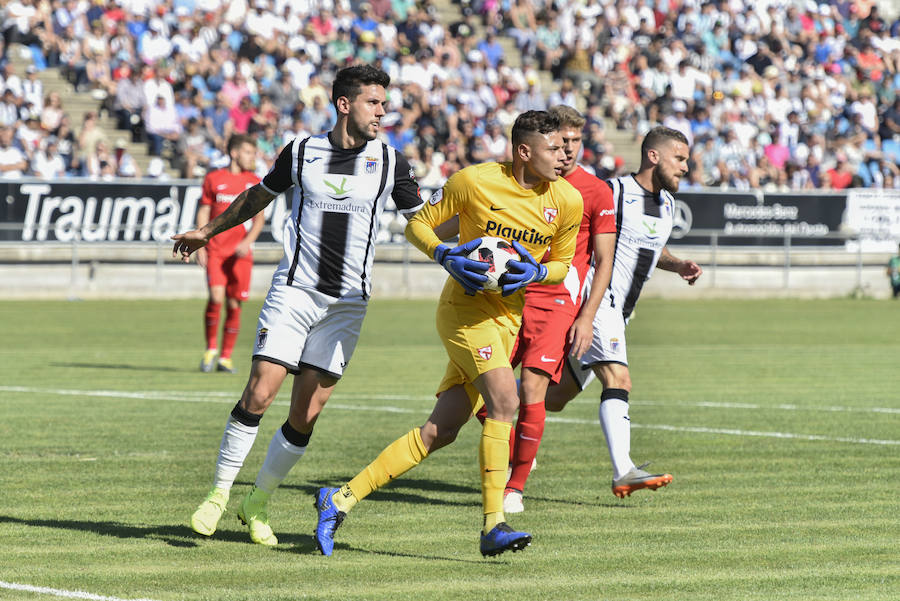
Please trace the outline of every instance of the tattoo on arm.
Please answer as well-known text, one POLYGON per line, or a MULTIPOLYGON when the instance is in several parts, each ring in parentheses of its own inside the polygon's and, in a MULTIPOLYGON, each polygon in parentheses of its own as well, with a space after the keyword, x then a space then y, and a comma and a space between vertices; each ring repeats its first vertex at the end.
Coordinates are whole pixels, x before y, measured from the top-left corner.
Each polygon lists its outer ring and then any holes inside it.
POLYGON ((663 270, 670 271, 677 271, 680 260, 675 257, 664 247, 658 260, 657 267, 663 270))
POLYGON ((266 207, 275 197, 258 184, 241 193, 222 214, 208 224, 211 229, 210 238, 250 219, 266 207))

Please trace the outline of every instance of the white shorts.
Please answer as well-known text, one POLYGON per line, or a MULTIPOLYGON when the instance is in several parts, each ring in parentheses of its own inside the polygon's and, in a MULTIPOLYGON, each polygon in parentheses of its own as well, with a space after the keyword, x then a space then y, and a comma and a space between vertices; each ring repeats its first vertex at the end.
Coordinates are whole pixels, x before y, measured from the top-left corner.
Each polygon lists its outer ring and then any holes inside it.
POLYGON ((598 309, 593 322, 593 336, 591 345, 579 361, 570 357, 568 362, 570 371, 583 391, 594 378, 592 367, 599 364, 608 363, 617 363, 628 367, 625 334, 625 322, 620 310, 614 308, 601 306, 598 309))
POLYGON ((315 291, 277 284, 273 284, 269 291, 259 317, 253 359, 259 359, 282 365, 295 374, 305 367, 314 369, 340 379, 355 349, 368 305, 363 299, 338 300, 315 291))

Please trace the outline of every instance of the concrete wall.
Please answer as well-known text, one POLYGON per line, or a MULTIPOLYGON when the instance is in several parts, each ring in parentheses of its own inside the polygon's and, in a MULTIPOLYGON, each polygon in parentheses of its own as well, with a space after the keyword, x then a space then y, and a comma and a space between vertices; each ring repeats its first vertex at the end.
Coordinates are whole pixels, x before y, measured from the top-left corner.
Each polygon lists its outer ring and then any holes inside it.
MULTIPOLYGON (((81 264, 75 269, 66 264, 0 264, 0 299, 131 298, 203 298, 206 294, 204 272, 195 264, 186 265, 170 262, 159 264, 131 264, 95 262, 81 264)), ((867 265, 860 271, 853 265, 823 266, 794 266, 788 272, 778 266, 721 266, 715 269, 704 263, 705 274, 695 286, 687 286, 674 274, 657 270, 645 287, 644 296, 671 298, 744 298, 789 297, 820 298, 848 296, 858 291, 869 296, 887 298, 889 291, 883 265, 867 265)), ((375 268, 375 298, 437 298, 447 274, 438 266, 427 263, 378 263, 375 268)), ((253 271, 252 298, 262 298, 267 291, 275 264, 258 264, 253 271)))

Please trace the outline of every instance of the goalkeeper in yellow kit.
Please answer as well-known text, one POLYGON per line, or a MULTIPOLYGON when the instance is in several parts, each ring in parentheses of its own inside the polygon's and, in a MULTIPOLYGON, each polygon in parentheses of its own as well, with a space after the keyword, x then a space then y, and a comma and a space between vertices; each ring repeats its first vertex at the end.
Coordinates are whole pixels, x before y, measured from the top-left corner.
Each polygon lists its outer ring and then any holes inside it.
POLYGON ((515 377, 509 359, 520 325, 525 286, 533 282, 555 284, 564 280, 573 256, 583 209, 581 194, 559 175, 564 157, 558 119, 545 111, 529 111, 519 116, 512 127, 513 162, 474 165, 457 172, 407 224, 406 235, 410 242, 443 266, 451 274, 442 291, 437 312, 437 328, 451 360, 438 389, 438 399, 429 419, 385 448, 373 462, 341 488, 320 488, 315 495, 318 520, 315 537, 319 550, 326 556, 333 552, 334 534, 346 515, 362 498, 420 463, 428 454, 450 443, 483 400, 488 410, 479 445, 484 514, 480 551, 486 556, 527 547, 533 539, 529 533, 515 531, 506 524, 502 508, 508 461, 511 423, 519 404, 515 377), (521 261, 509 261, 509 271, 501 278, 502 294, 480 292, 488 264, 466 258, 481 243, 481 236, 496 236, 510 241, 521 256, 521 261), (458 216, 461 245, 452 249, 441 243, 441 225, 458 216), (550 252, 544 264, 534 259, 544 256, 549 246, 550 252))

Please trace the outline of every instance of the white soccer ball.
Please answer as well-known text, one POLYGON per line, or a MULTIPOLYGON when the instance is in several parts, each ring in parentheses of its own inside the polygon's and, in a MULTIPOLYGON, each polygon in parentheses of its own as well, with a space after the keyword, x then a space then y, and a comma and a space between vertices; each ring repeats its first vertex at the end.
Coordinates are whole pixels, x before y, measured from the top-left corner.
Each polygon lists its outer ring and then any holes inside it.
POLYGON ((468 258, 477 261, 481 261, 491 264, 485 274, 488 279, 483 284, 483 291, 488 292, 497 292, 501 290, 499 280, 502 275, 507 272, 507 262, 512 259, 521 260, 520 255, 507 240, 495 237, 483 237, 480 246, 470 253, 468 258))

